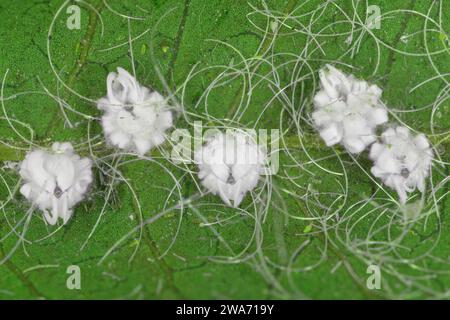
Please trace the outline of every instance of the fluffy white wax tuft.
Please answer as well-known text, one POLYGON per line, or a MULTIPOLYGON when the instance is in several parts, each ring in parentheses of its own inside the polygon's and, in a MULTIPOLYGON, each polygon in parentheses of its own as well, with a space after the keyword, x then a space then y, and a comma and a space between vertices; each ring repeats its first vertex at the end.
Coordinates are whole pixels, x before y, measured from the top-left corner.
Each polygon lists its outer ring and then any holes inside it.
POLYGON ((401 203, 406 203, 407 197, 407 192, 412 192, 417 188, 420 192, 425 192, 425 178, 428 177, 433 158, 433 153, 429 143, 423 133, 413 137, 410 133, 409 129, 405 127, 389 128, 382 134, 381 141, 373 144, 370 151, 370 157, 374 163, 371 171, 374 176, 380 178, 384 184, 393 189, 398 193, 401 203))
POLYGON ((250 135, 238 131, 232 132, 228 131, 225 133, 219 133, 207 141, 200 149, 195 152, 194 158, 199 168, 199 177, 203 186, 212 193, 220 196, 223 201, 229 206, 238 207, 242 201, 246 193, 252 190, 256 187, 260 177, 264 172, 264 165, 267 160, 266 152, 258 145, 254 141, 250 135))
POLYGON ((55 225, 60 217, 65 225, 71 217, 73 212, 73 207, 82 200, 86 196, 89 186, 93 179, 92 170, 92 161, 87 158, 80 158, 80 156, 74 153, 73 146, 69 143, 54 143, 51 152, 40 150, 30 151, 22 162, 20 168, 20 174, 24 182, 20 190, 21 194, 42 211, 47 222, 51 225, 55 225))
POLYGON ((314 102, 315 110, 312 115, 314 123, 327 146, 331 146, 340 143, 345 147, 348 152, 355 154, 362 152, 366 147, 376 141, 376 137, 375 130, 377 126, 388 121, 387 111, 380 102, 382 91, 377 85, 370 85, 365 81, 357 79, 352 75, 347 75, 330 65, 327 65, 319 71, 321 89, 317 93, 314 98, 314 102))
POLYGON ((169 109, 167 102, 161 94, 146 87, 140 85, 138 81, 124 69, 118 67, 118 73, 112 72, 107 76, 107 95, 99 100, 97 104, 98 108, 104 112, 101 122, 106 139, 110 144, 122 149, 135 152, 141 155, 143 155, 151 149, 163 143, 166 138, 165 131, 172 126, 172 113, 169 109))

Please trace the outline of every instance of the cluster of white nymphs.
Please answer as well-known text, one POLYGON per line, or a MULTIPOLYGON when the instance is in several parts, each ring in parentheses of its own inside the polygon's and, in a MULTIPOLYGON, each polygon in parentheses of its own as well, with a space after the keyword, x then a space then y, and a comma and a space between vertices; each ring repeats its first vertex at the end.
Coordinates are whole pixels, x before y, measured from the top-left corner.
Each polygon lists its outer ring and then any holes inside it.
POLYGON ((319 71, 321 90, 314 96, 314 102, 315 110, 312 115, 313 120, 327 146, 331 146, 340 143, 351 153, 359 153, 376 140, 376 134, 375 130, 377 126, 388 121, 387 111, 380 102, 382 91, 377 85, 369 85, 366 81, 360 80, 351 75, 347 75, 330 65, 325 65, 327 66, 319 71))
POLYGON ((118 68, 118 73, 110 72, 107 78, 107 95, 99 100, 97 104, 98 108, 105 112, 101 121, 106 139, 111 144, 121 149, 132 151, 143 155, 151 149, 163 143, 166 140, 165 131, 172 126, 172 114, 165 98, 159 93, 141 85, 135 78, 122 68, 118 68))
POLYGON ((376 131, 378 126, 388 121, 387 111, 381 101, 382 90, 377 85, 369 85, 366 81, 360 80, 352 75, 347 75, 330 65, 326 65, 319 73, 321 90, 314 97, 315 110, 312 115, 314 123, 326 145, 330 146, 341 143, 349 153, 360 153, 371 145, 370 157, 374 164, 371 171, 374 176, 380 178, 385 185, 393 189, 398 193, 401 203, 405 203, 407 199, 407 192, 412 192, 417 189, 421 192, 425 192, 425 178, 429 175, 433 157, 429 142, 423 134, 413 137, 406 127, 389 128, 382 134, 380 143, 377 139, 376 131))
POLYGON ((373 144, 370 151, 370 157, 373 161, 374 165, 371 170, 372 174, 382 180, 385 185, 396 190, 402 203, 405 203, 407 199, 407 192, 412 192, 417 188, 420 192, 425 192, 425 178, 429 175, 433 154, 428 141, 422 133, 413 137, 408 129, 404 127, 398 127, 386 130, 381 137, 381 141, 373 144))
MULTIPOLYGON (((105 112, 101 120, 106 140, 111 144, 125 150, 135 151, 142 155, 164 142, 166 138, 165 131, 172 126, 172 114, 165 99, 158 93, 140 85, 138 81, 122 68, 118 68, 118 73, 111 72, 107 78, 107 95, 98 101, 97 105, 99 109, 105 112)), ((92 179, 92 161, 86 158, 81 159, 74 151, 70 143, 54 143, 51 152, 36 150, 29 152, 21 163, 20 174, 24 182, 20 191, 31 203, 42 211, 47 222, 52 225, 56 224, 58 218, 62 218, 65 225, 73 214, 73 207, 85 197, 92 179)), ((238 207, 247 192, 255 188, 264 169, 267 153, 247 134, 227 131, 226 135, 221 133, 211 139, 195 153, 195 160, 199 167, 199 177, 203 186, 209 191, 220 196, 227 205, 238 207)))
POLYGON ((93 179, 92 172, 92 163, 90 159, 81 157, 74 153, 73 146, 69 143, 54 143, 50 152, 43 150, 36 150, 29 152, 21 163, 20 174, 24 182, 20 190, 21 194, 42 211, 47 222, 51 225, 55 224, 60 217, 65 225, 72 215, 74 206, 84 198, 93 179))
MULTIPOLYGON (((140 85, 137 80, 122 68, 118 68, 118 73, 111 72, 107 78, 107 95, 98 101, 98 108, 106 113, 102 116, 102 124, 105 136, 109 143, 122 149, 135 151, 142 155, 154 147, 164 142, 166 138, 165 132, 172 126, 172 114, 165 99, 158 93, 140 85)), ((265 159, 265 155, 258 146, 242 133, 217 135, 195 154, 195 159, 199 166, 199 177, 204 187, 214 194, 218 194, 227 205, 238 207, 246 193, 251 190, 257 185, 265 159)))
POLYGON ((238 207, 247 192, 253 190, 256 186, 261 175, 264 174, 264 167, 266 160, 266 153, 261 146, 258 145, 250 135, 239 131, 231 131, 227 130, 226 133, 219 133, 208 139, 204 145, 195 152, 194 159, 199 168, 199 177, 203 186, 212 193, 220 196, 223 201, 229 206, 238 207))

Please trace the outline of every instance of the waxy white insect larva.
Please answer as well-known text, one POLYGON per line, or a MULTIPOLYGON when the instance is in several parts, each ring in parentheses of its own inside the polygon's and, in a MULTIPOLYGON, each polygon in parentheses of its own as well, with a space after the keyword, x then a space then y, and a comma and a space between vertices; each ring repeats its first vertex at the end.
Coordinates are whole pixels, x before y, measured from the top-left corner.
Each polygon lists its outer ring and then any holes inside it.
POLYGON ((352 75, 347 75, 330 65, 328 65, 319 71, 321 90, 315 95, 314 100, 315 110, 312 115, 312 119, 322 138, 328 147, 339 143, 343 145, 348 152, 355 154, 362 152, 366 147, 376 141, 376 127, 388 121, 387 111, 380 100, 382 91, 378 86, 369 84, 365 81, 357 79, 352 75))
POLYGON ((166 99, 159 93, 141 85, 135 78, 122 68, 118 68, 118 73, 110 72, 107 78, 107 95, 98 101, 97 106, 100 110, 104 111, 101 122, 106 139, 108 143, 121 149, 136 152, 141 155, 143 155, 153 148, 161 144, 166 140, 166 136, 165 132, 172 126, 173 117, 166 99))
POLYGON ((369 155, 374 164, 371 171, 374 176, 380 178, 384 184, 393 189, 398 193, 401 203, 406 203, 408 192, 412 192, 417 188, 422 194, 425 190, 425 178, 429 176, 433 157, 433 152, 425 135, 421 134, 413 137, 408 128, 399 126, 399 127, 387 129, 381 136, 381 141, 372 145, 369 155))
POLYGON ((226 133, 219 133, 211 138, 200 148, 195 152, 194 159, 199 168, 199 177, 203 186, 212 193, 221 197, 225 204, 234 207, 238 207, 247 193, 256 187, 261 176, 264 172, 264 166, 267 160, 266 152, 247 134, 243 132, 226 130, 226 133))
POLYGON ((51 225, 55 225, 60 217, 65 225, 72 216, 74 206, 84 199, 87 193, 89 186, 93 180, 92 167, 92 161, 87 158, 81 158, 75 153, 71 143, 54 143, 50 152, 43 150, 38 150, 30 151, 22 162, 19 171, 22 178, 25 182, 20 189, 20 193, 43 212, 45 220, 51 225))

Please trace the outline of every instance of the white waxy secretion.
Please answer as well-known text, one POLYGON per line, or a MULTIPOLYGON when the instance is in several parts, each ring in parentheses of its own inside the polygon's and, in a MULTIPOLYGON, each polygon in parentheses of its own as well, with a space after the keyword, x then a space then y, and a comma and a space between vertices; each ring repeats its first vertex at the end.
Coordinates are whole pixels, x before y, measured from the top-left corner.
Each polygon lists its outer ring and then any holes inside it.
POLYGON ((433 153, 429 143, 423 133, 413 137, 407 127, 389 128, 382 134, 381 141, 373 144, 370 151, 370 157, 374 163, 371 171, 374 176, 380 178, 384 184, 393 189, 398 193, 401 203, 405 203, 407 199, 407 193, 412 192, 417 188, 420 192, 425 192, 425 178, 429 175, 433 157, 433 153))
POLYGON ((368 146, 377 140, 375 130, 377 126, 388 121, 387 111, 380 101, 382 91, 377 85, 369 85, 366 81, 360 80, 351 75, 347 75, 330 65, 328 65, 319 71, 321 89, 317 93, 314 98, 314 102, 315 110, 312 115, 314 123, 327 146, 331 146, 340 143, 351 153, 360 153, 368 146))
POLYGON ((20 190, 21 194, 42 211, 47 222, 51 225, 57 224, 58 217, 62 219, 64 224, 71 218, 74 206, 82 200, 83 200, 93 179, 92 170, 92 161, 87 158, 80 158, 80 156, 74 153, 73 146, 69 143, 54 143, 50 152, 39 150, 30 151, 22 162, 20 168, 20 174, 24 182, 20 190))
POLYGON ((228 131, 225 133, 218 133, 210 139, 200 148, 195 153, 194 159, 199 168, 199 177, 203 186, 215 195, 219 195, 224 202, 229 206, 238 207, 243 199, 246 193, 252 190, 257 186, 260 176, 265 172, 264 167, 267 158, 266 153, 261 146, 257 145, 250 135, 236 131, 228 131))
POLYGON ((167 102, 161 94, 146 87, 140 85, 138 81, 124 69, 118 67, 118 73, 112 72, 107 76, 107 95, 99 100, 97 104, 98 108, 104 112, 101 122, 106 139, 109 143, 121 149, 132 151, 143 155, 151 149, 163 143, 166 138, 165 131, 172 126, 172 113, 169 109, 167 102))

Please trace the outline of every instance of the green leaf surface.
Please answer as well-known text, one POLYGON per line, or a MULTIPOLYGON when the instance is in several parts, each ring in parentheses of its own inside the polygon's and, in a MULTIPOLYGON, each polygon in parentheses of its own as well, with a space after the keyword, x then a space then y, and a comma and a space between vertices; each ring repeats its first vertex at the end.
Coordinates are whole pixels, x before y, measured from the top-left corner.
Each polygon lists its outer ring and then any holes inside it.
MULTIPOLYGON (((369 1, 381 9, 381 29, 371 29, 357 19, 367 19, 365 1, 275 0, 265 2, 233 0, 20 1, 0 0, 0 70, 2 87, 0 121, 0 259, 15 251, 0 267, 0 299, 285 299, 308 298, 320 299, 407 298, 448 298, 450 285, 449 266, 450 238, 448 180, 450 104, 449 95, 450 53, 447 40, 450 32, 450 2, 421 0, 369 1), (170 144, 152 153, 152 160, 120 155, 104 143, 95 101, 106 94, 106 75, 120 66, 132 72, 134 66, 139 82, 167 95, 172 95, 193 120, 200 120, 209 125, 230 124, 259 129, 281 129, 280 171, 270 181, 270 187, 260 187, 262 201, 254 207, 248 194, 239 210, 223 206, 219 197, 207 194, 180 208, 178 202, 198 196, 194 166, 178 167, 167 159, 170 144), (317 70, 326 63, 338 64, 342 69, 381 87, 385 104, 392 110, 391 118, 427 135, 435 147, 437 159, 423 204, 406 208, 405 216, 416 217, 410 210, 420 211, 416 222, 403 222, 392 190, 380 188, 371 176, 367 152, 354 159, 339 147, 327 149, 307 120, 312 109, 311 99, 318 85, 317 70), (36 209, 27 228, 23 227, 30 205, 19 193, 20 178, 11 162, 22 160, 26 151, 36 146, 49 147, 53 141, 72 141, 81 155, 90 156, 87 140, 91 137, 93 154, 103 161, 96 164, 95 179, 88 199, 77 207, 71 222, 61 228, 46 226, 40 212, 36 209), (383 279, 381 290, 369 290, 366 285, 369 264, 380 264, 383 279), (66 286, 69 265, 81 267, 81 290, 71 290, 66 286), (67 28, 67 6, 76 4, 81 10, 81 29, 67 28), (140 228, 141 223, 163 212, 160 218, 140 228), (23 232, 26 238, 15 248, 23 232), (391 240, 401 234, 402 242, 391 240), (223 72, 230 75, 217 78, 223 72)), ((175 126, 193 131, 191 123, 180 115, 175 126)))

